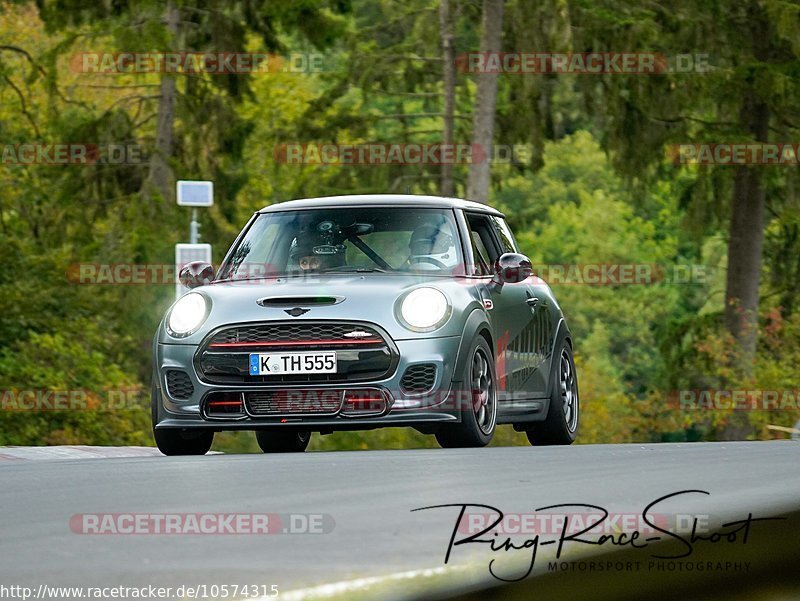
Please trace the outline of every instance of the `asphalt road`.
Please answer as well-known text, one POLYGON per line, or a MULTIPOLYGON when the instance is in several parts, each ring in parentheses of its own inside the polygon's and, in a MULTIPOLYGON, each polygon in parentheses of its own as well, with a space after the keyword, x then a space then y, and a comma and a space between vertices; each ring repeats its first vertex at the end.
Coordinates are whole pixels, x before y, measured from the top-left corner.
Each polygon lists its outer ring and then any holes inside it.
MULTIPOLYGON (((640 513, 648 503, 669 493, 700 488, 711 495, 687 494, 658 506, 661 512, 710 514, 712 519, 767 514, 800 507, 800 444, 792 441, 691 444, 575 446, 558 448, 494 448, 471 450, 434 450, 321 452, 298 455, 218 455, 176 458, 146 457, 0 462, 0 584, 143 585, 175 586, 202 583, 277 584, 282 593, 301 587, 441 566, 459 509, 450 508, 411 512, 414 508, 442 504, 481 503, 509 512, 532 512, 535 508, 558 503, 592 503, 613 512, 640 513), (223 535, 86 535, 73 532, 69 520, 77 513, 184 513, 188 512, 235 513, 323 514, 335 527, 327 534, 223 535)), ((480 544, 455 548, 450 566, 470 564, 484 571, 493 555, 480 544)))

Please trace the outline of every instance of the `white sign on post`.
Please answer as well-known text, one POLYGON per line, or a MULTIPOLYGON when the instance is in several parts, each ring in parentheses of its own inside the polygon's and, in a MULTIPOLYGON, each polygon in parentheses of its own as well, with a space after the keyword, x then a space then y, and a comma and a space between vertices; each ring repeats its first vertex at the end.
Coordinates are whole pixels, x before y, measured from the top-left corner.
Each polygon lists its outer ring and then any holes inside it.
POLYGON ((186 293, 189 289, 182 285, 179 278, 180 269, 187 264, 194 261, 203 261, 210 264, 212 260, 212 253, 211 244, 198 244, 199 234, 199 224, 197 220, 197 207, 209 207, 213 205, 213 181, 177 180, 176 185, 176 198, 178 206, 192 206, 192 216, 190 224, 190 243, 178 243, 175 247, 176 280, 175 285, 176 299, 186 293))
POLYGON ((177 183, 177 204, 181 206, 202 207, 208 207, 213 205, 213 181, 201 181, 179 180, 177 183))
POLYGON ((175 285, 176 299, 180 297, 190 290, 180 282, 179 276, 180 270, 187 264, 194 261, 203 261, 210 264, 212 261, 212 248, 210 244, 195 244, 179 243, 175 245, 175 285))

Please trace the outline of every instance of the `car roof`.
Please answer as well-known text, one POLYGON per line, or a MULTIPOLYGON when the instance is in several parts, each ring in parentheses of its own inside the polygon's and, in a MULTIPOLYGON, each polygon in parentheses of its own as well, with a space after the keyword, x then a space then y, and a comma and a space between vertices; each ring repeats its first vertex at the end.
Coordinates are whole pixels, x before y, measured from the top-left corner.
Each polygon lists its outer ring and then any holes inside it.
POLYGON ((349 195, 309 198, 285 201, 264 207, 257 213, 265 213, 292 210, 297 210, 328 207, 401 206, 423 208, 447 208, 477 211, 499 216, 504 215, 490 206, 474 201, 457 198, 421 195, 395 194, 365 194, 363 195, 349 195))

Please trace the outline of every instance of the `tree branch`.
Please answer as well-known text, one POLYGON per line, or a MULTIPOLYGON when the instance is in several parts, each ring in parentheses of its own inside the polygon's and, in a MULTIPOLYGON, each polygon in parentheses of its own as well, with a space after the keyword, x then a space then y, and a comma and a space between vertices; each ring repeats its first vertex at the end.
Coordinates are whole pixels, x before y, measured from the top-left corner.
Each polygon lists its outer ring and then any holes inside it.
POLYGON ((46 76, 46 72, 42 66, 34 59, 30 53, 23 48, 11 45, 7 45, 3 44, 5 45, 0 45, 0 51, 5 50, 15 52, 24 56, 38 72, 44 76, 46 76))
POLYGON ((28 112, 25 98, 22 92, 8 76, 4 74, 2 77, 15 92, 19 98, 21 106, 21 112, 27 119, 35 131, 37 138, 41 137, 40 131, 32 115, 28 112))
POLYGON ((160 87, 159 84, 137 84, 115 85, 93 84, 76 84, 80 87, 90 88, 111 89, 125 89, 132 88, 155 87, 160 87))
MULTIPOLYGON (((370 116, 374 120, 394 119, 417 118, 441 118, 444 114, 439 112, 435 112, 433 113, 423 113, 401 114, 391 114, 370 116)), ((454 115, 454 118, 469 120, 471 117, 468 115, 454 115)))

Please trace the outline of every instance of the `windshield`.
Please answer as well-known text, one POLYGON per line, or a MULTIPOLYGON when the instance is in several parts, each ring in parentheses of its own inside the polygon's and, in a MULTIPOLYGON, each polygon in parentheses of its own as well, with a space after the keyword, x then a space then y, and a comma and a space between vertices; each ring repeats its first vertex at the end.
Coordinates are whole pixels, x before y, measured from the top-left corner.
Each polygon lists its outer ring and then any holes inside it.
POLYGON ((312 209, 259 214, 220 271, 218 279, 246 279, 269 276, 359 272, 418 273, 433 275, 453 275, 463 263, 453 211, 446 209, 425 209, 367 207, 363 208, 312 209))

